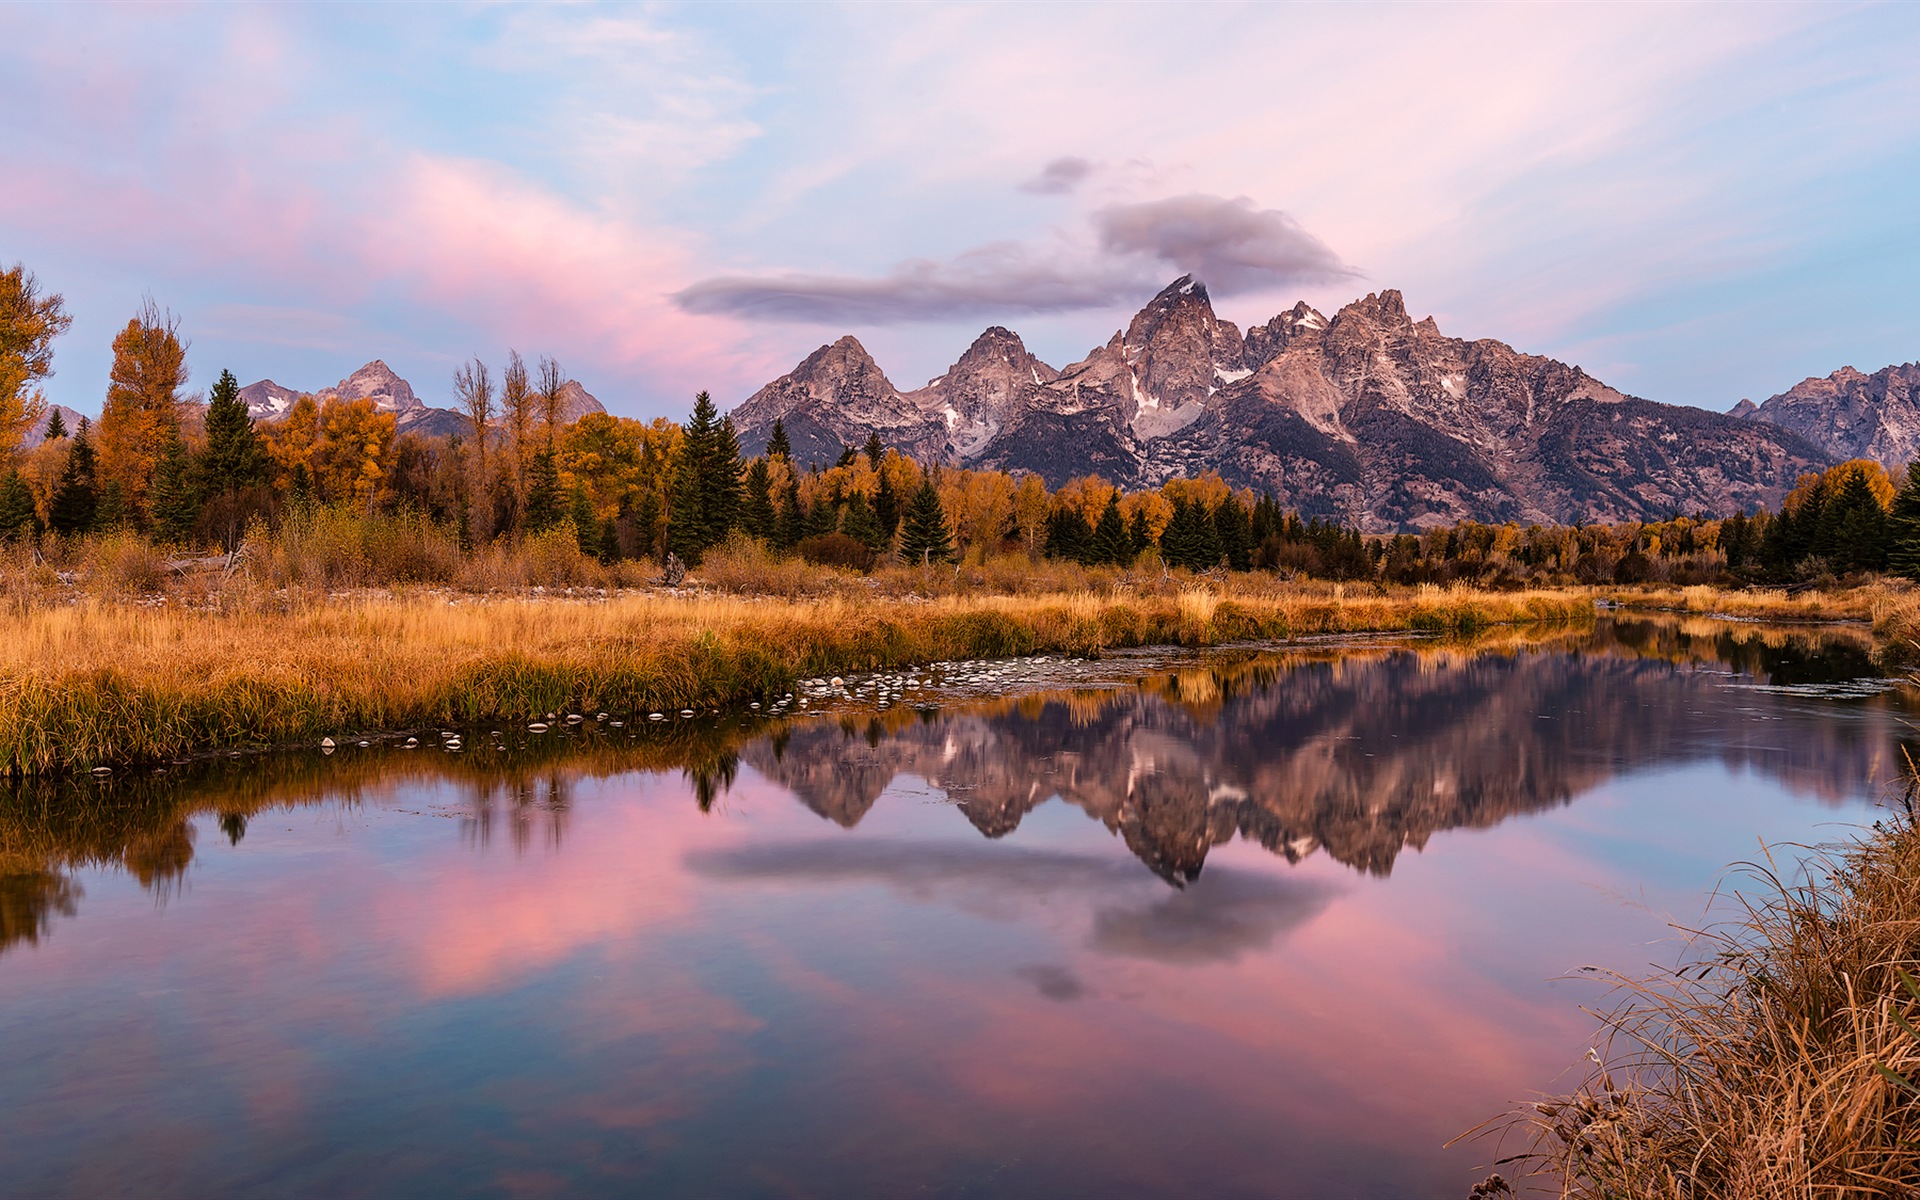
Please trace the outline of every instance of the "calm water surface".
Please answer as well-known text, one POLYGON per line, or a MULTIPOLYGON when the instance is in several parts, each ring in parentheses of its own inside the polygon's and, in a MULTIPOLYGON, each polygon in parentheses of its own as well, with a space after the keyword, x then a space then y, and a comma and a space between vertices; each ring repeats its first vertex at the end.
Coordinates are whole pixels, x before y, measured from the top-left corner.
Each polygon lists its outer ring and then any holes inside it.
POLYGON ((1016 667, 772 727, 719 718, 541 735, 469 736, 466 750, 353 748, 130 778, 79 791, 20 790, 0 803, 0 1189, 17 1196, 1461 1197, 1495 1149, 1441 1144, 1520 1097, 1566 1084, 1589 1039, 1593 983, 1557 978, 1584 964, 1632 969, 1678 955, 1668 920, 1696 921, 1725 867, 1771 841, 1822 841, 1868 819, 1893 785, 1909 712, 1906 695, 1876 682, 1860 636, 1637 620, 1530 644, 1324 646, 1016 667))

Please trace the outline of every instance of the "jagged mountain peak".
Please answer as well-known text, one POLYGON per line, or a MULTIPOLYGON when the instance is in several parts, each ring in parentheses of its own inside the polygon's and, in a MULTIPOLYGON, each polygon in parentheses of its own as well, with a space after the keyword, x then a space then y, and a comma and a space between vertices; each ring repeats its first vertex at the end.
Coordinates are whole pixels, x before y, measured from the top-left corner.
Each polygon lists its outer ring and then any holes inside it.
POLYGON ((1810 377, 1758 405, 1736 413, 1795 432, 1818 445, 1838 459, 1865 457, 1879 461, 1891 472, 1902 472, 1908 462, 1920 459, 1920 362, 1892 365, 1868 374, 1846 365, 1824 377, 1810 377))
POLYGON ((407 380, 399 376, 383 360, 375 359, 364 365, 332 388, 323 389, 314 395, 320 400, 336 397, 347 399, 371 399, 379 411, 401 412, 423 407, 407 380))
POLYGON ((1396 289, 1384 289, 1352 302, 1340 309, 1334 320, 1338 322, 1344 320, 1363 319, 1384 327, 1395 328, 1411 327, 1413 323, 1406 309, 1402 293, 1396 289))
POLYGON ((1217 316, 1202 282, 1186 275, 1162 289, 1109 341, 1057 373, 1032 357, 1016 334, 998 325, 985 330, 947 372, 912 393, 897 393, 852 337, 823 348, 735 410, 744 448, 763 446, 775 418, 783 419, 803 462, 828 460, 872 434, 912 455, 1043 475, 1052 485, 1091 472, 1133 488, 1216 470, 1234 483, 1273 491, 1281 503, 1381 531, 1462 520, 1607 520, 1775 503, 1802 470, 1825 464, 1821 451, 1783 430, 1721 414, 1631 400, 1568 364, 1523 353, 1497 341, 1447 338, 1430 317, 1413 322, 1400 291, 1386 288, 1342 306, 1331 320, 1304 301, 1245 333, 1217 316))

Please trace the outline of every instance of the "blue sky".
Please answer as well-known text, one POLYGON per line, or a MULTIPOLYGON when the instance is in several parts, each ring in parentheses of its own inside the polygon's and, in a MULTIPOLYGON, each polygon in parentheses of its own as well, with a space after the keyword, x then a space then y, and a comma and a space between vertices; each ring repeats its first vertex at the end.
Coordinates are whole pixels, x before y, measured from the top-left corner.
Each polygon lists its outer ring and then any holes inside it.
POLYGON ((0 141, 0 261, 22 261, 68 300, 75 326, 58 346, 52 400, 97 412, 113 333, 148 293, 181 315, 197 387, 220 371, 315 389, 380 356, 435 404, 466 355, 553 354, 618 413, 681 416, 703 386, 728 406, 823 342, 853 331, 903 388, 939 373, 986 324, 1007 324, 1058 366, 1106 339, 1162 283, 1197 266, 1229 319, 1258 322, 1303 297, 1325 310, 1387 286, 1456 336, 1493 337, 1579 364, 1616 387, 1654 399, 1722 408, 1848 364, 1866 370, 1920 356, 1920 6, 1571 5, 447 6, 0 6, 0 108, 29 116, 0 141))

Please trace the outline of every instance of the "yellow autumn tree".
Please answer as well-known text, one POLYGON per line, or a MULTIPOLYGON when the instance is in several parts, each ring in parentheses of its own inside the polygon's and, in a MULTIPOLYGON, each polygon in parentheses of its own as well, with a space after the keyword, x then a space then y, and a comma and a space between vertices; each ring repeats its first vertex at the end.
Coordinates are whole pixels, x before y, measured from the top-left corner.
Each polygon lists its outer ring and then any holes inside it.
POLYGON ((313 452, 315 473, 322 495, 331 503, 351 503, 362 509, 370 508, 380 497, 391 465, 396 419, 394 413, 378 411, 372 399, 350 399, 330 398, 320 409, 318 425, 319 437, 313 452))
POLYGON ((1030 555, 1038 552, 1051 508, 1051 499, 1040 475, 1030 473, 1021 477, 1015 488, 1013 500, 1013 518, 1015 531, 1030 555))
POLYGON ((169 440, 178 434, 180 425, 179 392, 187 379, 186 344, 179 336, 179 320, 149 298, 113 341, 113 359, 105 403, 97 429, 98 470, 102 483, 118 485, 130 512, 144 512, 154 467, 169 440))
POLYGON ((46 413, 46 401, 39 383, 52 374, 52 341, 71 326, 60 294, 43 294, 34 275, 18 263, 0 273, 0 462, 12 460, 26 435, 46 413))
POLYGON ((319 438, 319 406, 311 395, 301 394, 280 421, 260 427, 268 456, 274 465, 277 485, 284 488, 292 485, 303 476, 310 487, 314 477, 314 451, 319 438))

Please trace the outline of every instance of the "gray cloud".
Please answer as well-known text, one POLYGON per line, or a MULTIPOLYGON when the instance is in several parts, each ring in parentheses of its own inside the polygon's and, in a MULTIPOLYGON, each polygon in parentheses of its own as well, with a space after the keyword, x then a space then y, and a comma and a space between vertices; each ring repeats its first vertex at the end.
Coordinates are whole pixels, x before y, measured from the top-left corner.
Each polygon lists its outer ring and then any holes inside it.
POLYGON ((1011 312, 1056 312, 1108 307, 1137 292, 1141 284, 1138 272, 1108 263, 1074 266, 1041 262, 1018 244, 998 243, 968 251, 947 262, 911 259, 879 278, 800 274, 717 277, 694 284, 673 296, 683 311, 830 324, 892 324, 1011 312))
POLYGON ((1100 953, 1180 964, 1235 960, 1244 952, 1260 949, 1322 911, 1330 897, 1324 889, 1260 875, 1214 869, 1182 890, 1137 907, 1106 909, 1097 914, 1089 945, 1100 953))
POLYGON ((1048 162, 1036 177, 1018 185, 1021 191, 1036 194, 1064 194, 1074 190, 1089 177, 1093 170, 1093 164, 1083 158, 1072 156, 1064 156, 1048 162))
POLYGON ((1113 253, 1142 255, 1177 266, 1223 294, 1293 283, 1330 281, 1356 275, 1332 250, 1283 211, 1257 209, 1250 199, 1193 194, 1146 202, 1105 207, 1092 215, 1103 249, 1113 253))
POLYGON ((1176 275, 1191 274, 1222 294, 1355 276, 1333 251, 1282 211, 1256 209, 1250 201, 1197 194, 1099 209, 1091 217, 1098 248, 1075 255, 1039 252, 1018 243, 992 243, 945 260, 909 260, 880 277, 804 274, 722 276, 695 283, 673 297, 683 311, 805 323, 874 325, 1114 308, 1139 303, 1176 275))
MULTIPOLYGON (((703 877, 723 880, 834 885, 878 883, 917 900, 944 904, 991 919, 1018 921, 1032 913, 1036 898, 1066 893, 1095 901, 1088 947, 1101 955, 1147 959, 1179 965, 1231 960, 1267 944, 1321 912, 1333 894, 1324 883, 1228 869, 1212 868, 1183 889, 1171 889, 1131 859, 977 843, 929 844, 890 839, 835 839, 764 844, 688 854, 686 866, 703 877)), ((1051 999, 1073 999, 1084 985, 1053 969, 1023 968, 1019 973, 1051 999)))

